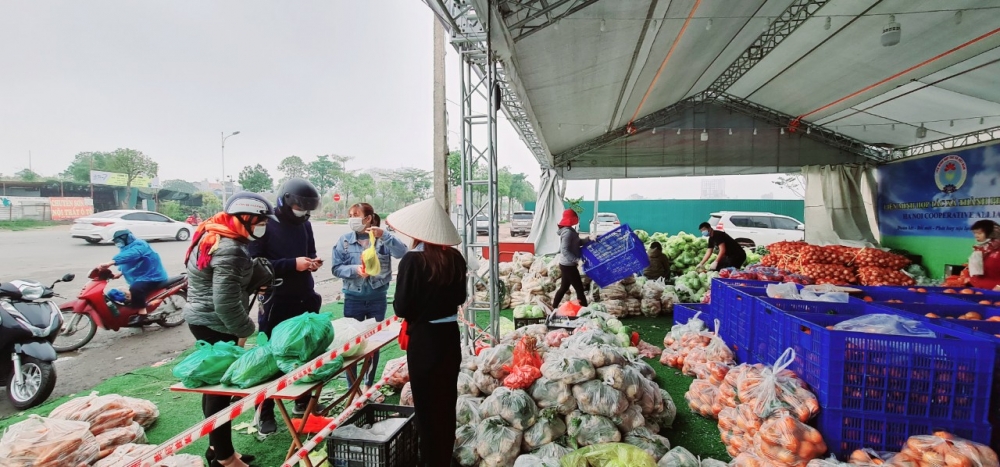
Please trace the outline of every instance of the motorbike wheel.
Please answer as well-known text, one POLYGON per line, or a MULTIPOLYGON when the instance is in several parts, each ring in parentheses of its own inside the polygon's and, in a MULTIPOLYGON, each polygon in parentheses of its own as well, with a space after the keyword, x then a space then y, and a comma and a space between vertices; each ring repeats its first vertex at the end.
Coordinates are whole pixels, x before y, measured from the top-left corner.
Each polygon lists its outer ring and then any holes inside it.
POLYGON ((98 327, 89 314, 74 313, 63 309, 62 313, 63 323, 64 323, 52 345, 57 352, 67 352, 76 350, 84 346, 92 340, 95 335, 98 327))
POLYGON ((56 383, 56 371, 52 362, 46 362, 21 354, 21 367, 24 378, 24 385, 18 385, 13 370, 6 382, 8 398, 14 407, 20 410, 27 409, 39 405, 51 395, 56 383))
POLYGON ((182 291, 168 298, 161 307, 164 307, 163 312, 166 315, 155 323, 164 328, 172 328, 182 325, 185 321, 183 317, 183 309, 187 302, 187 296, 186 291, 182 291))

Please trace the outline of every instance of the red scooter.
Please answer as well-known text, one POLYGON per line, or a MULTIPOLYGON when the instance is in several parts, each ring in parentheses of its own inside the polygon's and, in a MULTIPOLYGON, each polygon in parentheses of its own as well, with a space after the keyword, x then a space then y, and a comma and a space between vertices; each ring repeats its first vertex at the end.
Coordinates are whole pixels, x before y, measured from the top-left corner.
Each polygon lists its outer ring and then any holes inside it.
POLYGON ((186 303, 188 282, 186 274, 171 277, 150 294, 146 304, 147 318, 144 322, 132 325, 128 325, 130 317, 139 313, 140 309, 127 305, 116 304, 105 296, 105 289, 110 281, 117 277, 109 268, 93 268, 88 277, 90 281, 83 288, 77 299, 61 304, 60 309, 64 323, 53 345, 57 352, 67 352, 81 348, 92 340, 98 328, 115 331, 125 327, 140 328, 146 325, 155 324, 165 328, 175 327, 184 323, 182 309, 186 303))

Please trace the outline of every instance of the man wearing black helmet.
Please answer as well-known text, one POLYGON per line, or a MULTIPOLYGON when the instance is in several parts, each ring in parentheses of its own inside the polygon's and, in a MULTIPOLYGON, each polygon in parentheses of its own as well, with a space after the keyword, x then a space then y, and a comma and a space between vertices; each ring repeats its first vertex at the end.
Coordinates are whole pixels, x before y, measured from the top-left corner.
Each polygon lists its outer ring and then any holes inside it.
MULTIPOLYGON (((320 195, 312 183, 300 178, 293 178, 286 181, 278 191, 275 212, 279 222, 269 221, 264 236, 250 245, 251 257, 262 257, 271 261, 276 278, 281 280, 281 285, 270 289, 263 298, 258 317, 259 331, 270 338, 271 331, 281 322, 307 312, 319 312, 322 298, 315 292, 312 274, 322 266, 323 261, 317 257, 313 230, 309 220, 311 212, 320 206, 320 195)), ((269 399, 263 403, 258 429, 262 435, 274 433, 277 427, 274 411, 274 401, 269 399)), ((308 395, 296 401, 293 412, 297 415, 303 414, 310 399, 308 395)))

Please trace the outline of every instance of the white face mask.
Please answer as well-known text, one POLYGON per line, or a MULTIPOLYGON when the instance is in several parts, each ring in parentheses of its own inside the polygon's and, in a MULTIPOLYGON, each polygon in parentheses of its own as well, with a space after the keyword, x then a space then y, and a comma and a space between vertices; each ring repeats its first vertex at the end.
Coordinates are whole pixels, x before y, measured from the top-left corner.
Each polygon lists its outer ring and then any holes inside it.
POLYGON ((702 238, 703 237, 709 237, 710 235, 711 234, 707 231, 701 231, 702 238))
POLYGON ((258 239, 264 236, 266 229, 266 224, 262 224, 254 226, 252 236, 258 239))
POLYGON ((365 226, 362 218, 356 217, 352 217, 348 219, 348 225, 353 232, 359 233, 364 232, 365 226))
POLYGON ((309 212, 310 211, 292 209, 292 211, 293 215, 300 218, 306 216, 309 212))

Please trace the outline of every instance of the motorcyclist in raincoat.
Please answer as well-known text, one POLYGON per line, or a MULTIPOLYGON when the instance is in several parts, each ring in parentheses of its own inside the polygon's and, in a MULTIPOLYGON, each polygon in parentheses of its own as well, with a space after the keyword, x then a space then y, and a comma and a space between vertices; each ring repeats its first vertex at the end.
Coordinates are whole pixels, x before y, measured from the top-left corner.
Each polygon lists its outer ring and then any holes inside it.
POLYGON ((129 302, 131 306, 142 308, 137 315, 131 317, 129 324, 136 324, 146 320, 147 313, 145 306, 148 295, 169 278, 158 253, 154 251, 146 241, 136 238, 130 230, 124 229, 115 232, 113 236, 114 243, 120 250, 111 262, 100 265, 103 269, 116 265, 120 271, 119 276, 124 276, 130 288, 130 295, 129 302))

